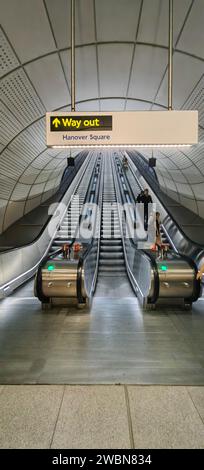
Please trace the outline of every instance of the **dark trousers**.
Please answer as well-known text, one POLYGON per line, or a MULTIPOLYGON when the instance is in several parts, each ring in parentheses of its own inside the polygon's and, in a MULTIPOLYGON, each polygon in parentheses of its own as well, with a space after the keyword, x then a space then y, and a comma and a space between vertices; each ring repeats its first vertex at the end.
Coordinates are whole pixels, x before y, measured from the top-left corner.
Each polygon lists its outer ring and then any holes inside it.
POLYGON ((148 229, 148 205, 144 205, 144 230, 147 231, 148 229))

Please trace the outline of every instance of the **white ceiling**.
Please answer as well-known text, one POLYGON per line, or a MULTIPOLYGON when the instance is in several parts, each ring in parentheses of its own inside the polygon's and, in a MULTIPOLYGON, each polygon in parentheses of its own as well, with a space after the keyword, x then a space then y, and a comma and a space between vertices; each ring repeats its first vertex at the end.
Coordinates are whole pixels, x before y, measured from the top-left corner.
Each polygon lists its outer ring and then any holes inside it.
MULTIPOLYGON (((1 26, 0 31, 0 127, 0 231, 55 192, 66 164, 67 151, 46 150, 45 142, 44 114, 47 110, 70 109, 70 0, 1 0, 0 5, 1 26)), ((104 110, 165 109, 167 102, 168 0, 76 0, 76 91, 77 109, 85 111, 104 110)), ((160 183, 168 194, 181 201, 204 217, 204 161, 203 157, 204 127, 204 0, 174 0, 174 79, 173 100, 175 108, 199 109, 200 145, 184 153, 178 152, 155 152, 160 183)))

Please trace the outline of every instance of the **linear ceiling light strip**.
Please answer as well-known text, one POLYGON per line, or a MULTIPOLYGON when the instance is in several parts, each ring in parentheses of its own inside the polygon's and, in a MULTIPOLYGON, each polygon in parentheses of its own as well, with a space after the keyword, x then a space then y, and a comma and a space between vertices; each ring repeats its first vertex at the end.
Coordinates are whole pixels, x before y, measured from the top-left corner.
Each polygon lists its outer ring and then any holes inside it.
MULTIPOLYGON (((193 145, 189 144, 134 144, 113 144, 105 145, 107 144, 84 145, 82 144, 78 145, 74 145, 74 144, 70 146, 69 147, 73 148, 87 148, 85 149, 94 148, 124 148, 124 149, 128 147, 137 148, 169 148, 174 147, 172 148, 185 147, 190 147, 193 145)), ((53 145, 50 147, 54 148, 58 148, 67 149, 69 146, 63 145, 53 145)))

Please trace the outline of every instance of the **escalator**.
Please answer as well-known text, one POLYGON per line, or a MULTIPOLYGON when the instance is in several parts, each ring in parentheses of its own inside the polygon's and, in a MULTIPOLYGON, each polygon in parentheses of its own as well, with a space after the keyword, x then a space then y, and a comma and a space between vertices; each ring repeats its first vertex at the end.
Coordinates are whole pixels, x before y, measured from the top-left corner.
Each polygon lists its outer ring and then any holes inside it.
POLYGON ((64 211, 64 215, 54 238, 48 254, 47 253, 39 265, 35 280, 35 294, 42 303, 43 307, 47 307, 53 304, 65 304, 69 301, 79 304, 85 304, 84 282, 81 278, 81 271, 78 265, 79 257, 79 253, 74 253, 74 244, 79 243, 82 248, 82 256, 87 250, 90 244, 90 238, 82 239, 80 231, 82 226, 88 219, 89 210, 86 206, 87 203, 92 203, 97 200, 100 184, 100 174, 102 170, 102 161, 101 157, 97 152, 93 152, 85 172, 79 181, 72 196, 71 201, 64 211), (64 257, 63 252, 63 246, 65 243, 69 248, 69 256, 64 257))
POLYGON ((91 200, 97 204, 99 209, 95 218, 89 219, 89 225, 95 225, 96 228, 92 239, 87 243, 80 237, 76 239, 83 245, 83 250, 78 261, 73 259, 69 260, 64 260, 62 256, 62 251, 60 247, 61 243, 70 243, 72 246, 77 237, 68 239, 68 225, 70 211, 70 207, 67 208, 67 212, 61 225, 57 233, 49 254, 42 262, 40 266, 36 277, 35 288, 36 295, 42 303, 44 307, 59 303, 65 305, 68 303, 74 303, 80 306, 85 305, 87 298, 90 302, 95 292, 98 296, 107 294, 110 284, 113 289, 121 288, 124 295, 129 294, 134 295, 131 289, 127 276, 124 253, 124 245, 121 227, 120 214, 117 208, 117 198, 113 170, 113 164, 111 154, 107 152, 103 159, 100 154, 93 162, 91 172, 89 167, 87 171, 90 176, 89 189, 84 190, 84 180, 87 186, 86 173, 76 191, 80 198, 81 209, 80 218, 76 222, 77 227, 87 218, 83 211, 83 207, 84 202, 90 201, 90 196, 93 192, 93 187, 95 188, 94 195, 91 200), (98 183, 95 182, 96 174, 98 183))
MULTIPOLYGON (((125 240, 126 246, 126 252, 129 257, 129 261, 137 286, 138 296, 144 306, 154 307, 159 304, 174 305, 181 305, 185 308, 190 308, 193 302, 197 300, 200 295, 200 282, 196 279, 197 273, 197 267, 194 261, 188 256, 178 251, 164 226, 161 228, 163 243, 168 243, 170 249, 166 260, 161 260, 147 245, 145 249, 138 249, 140 240, 136 239, 138 238, 125 240)), ((124 172, 122 166, 122 155, 119 153, 114 156, 117 175, 124 189, 122 198, 124 203, 130 202, 135 204, 138 193, 143 189, 130 166, 128 171, 124 172)))
MULTIPOLYGON (((111 290, 113 296, 117 295, 117 290, 125 297, 127 292, 137 296, 143 306, 153 308, 159 304, 174 305, 181 305, 188 309, 199 296, 200 290, 200 283, 196 279, 197 269, 195 263, 189 258, 176 252, 172 243, 171 257, 163 263, 157 260, 155 256, 148 247, 140 249, 138 244, 145 241, 146 234, 143 233, 142 238, 126 236, 127 212, 125 204, 134 204, 136 190, 137 194, 141 188, 138 182, 134 177, 134 171, 124 172, 121 163, 121 153, 106 152, 100 153, 93 164, 88 190, 84 189, 85 175, 76 191, 80 196, 80 204, 87 200, 96 203, 98 209, 95 215, 93 209, 87 211, 92 216, 88 224, 97 228, 87 244, 80 236, 78 240, 83 244, 83 250, 78 261, 69 262, 59 259, 63 257, 59 249, 54 251, 63 242, 73 242, 75 238, 68 238, 67 225, 69 218, 69 207, 54 242, 49 259, 44 260, 38 271, 37 283, 38 287, 37 295, 42 302, 52 304, 57 298, 60 303, 65 303, 74 297, 78 305, 84 305, 87 301, 91 302, 93 296, 107 296, 111 290), (50 274, 49 269, 50 258, 53 262, 53 255, 56 264, 54 269, 50 274), (97 165, 99 170, 96 179, 95 172, 97 165)), ((138 223, 137 216, 134 212, 134 226, 138 223)), ((86 219, 87 215, 81 213, 79 218, 86 219)))
POLYGON ((123 297, 130 296, 134 296, 127 274, 124 251, 124 247, 121 222, 114 177, 114 170, 112 157, 111 153, 107 152, 104 158, 104 174, 103 193, 101 209, 101 226, 99 248, 99 260, 97 278, 96 291, 95 293, 96 297, 112 297, 119 296, 123 297))

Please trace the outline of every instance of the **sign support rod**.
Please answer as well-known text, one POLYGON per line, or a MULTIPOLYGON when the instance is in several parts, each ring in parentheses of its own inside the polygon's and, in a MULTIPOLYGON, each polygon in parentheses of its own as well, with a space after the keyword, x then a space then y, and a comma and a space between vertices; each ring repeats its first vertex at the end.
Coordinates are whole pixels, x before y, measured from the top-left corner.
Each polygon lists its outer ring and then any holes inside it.
POLYGON ((71 0, 71 110, 74 111, 75 111, 75 0, 71 0))
POLYGON ((172 111, 172 95, 173 75, 173 0, 169 0, 169 32, 168 51, 168 109, 172 111))

